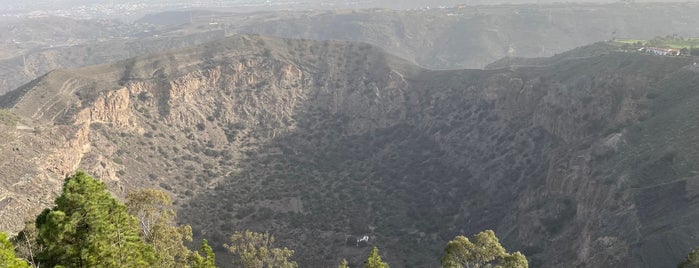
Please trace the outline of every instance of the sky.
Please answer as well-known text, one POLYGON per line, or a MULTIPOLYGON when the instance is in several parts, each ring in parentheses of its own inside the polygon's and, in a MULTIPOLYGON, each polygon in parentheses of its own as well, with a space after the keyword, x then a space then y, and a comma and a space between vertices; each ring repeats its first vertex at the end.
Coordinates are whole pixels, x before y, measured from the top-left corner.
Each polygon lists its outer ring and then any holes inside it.
MULTIPOLYGON (((513 4, 536 3, 542 4, 558 2, 563 3, 609 3, 623 1, 650 2, 682 2, 675 0, 192 0, 188 1, 176 0, 30 0, 0 0, 0 17, 26 17, 51 15, 81 18, 104 18, 143 15, 149 13, 172 10, 218 8, 229 9, 237 9, 242 12, 268 10, 301 9, 349 9, 376 8, 409 9, 431 7, 450 7, 462 4, 471 5, 481 5, 509 3, 513 4)), ((695 2, 699 0, 684 0, 695 2)))

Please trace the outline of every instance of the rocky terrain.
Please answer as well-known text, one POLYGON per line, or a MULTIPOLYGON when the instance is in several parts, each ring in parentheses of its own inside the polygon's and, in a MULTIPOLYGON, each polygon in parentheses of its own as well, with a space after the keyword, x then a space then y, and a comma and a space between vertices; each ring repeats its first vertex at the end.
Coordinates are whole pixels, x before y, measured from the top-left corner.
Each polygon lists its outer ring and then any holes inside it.
POLYGON ((645 39, 672 34, 683 36, 698 36, 699 3, 574 4, 567 3, 540 5, 502 5, 454 7, 433 9, 395 10, 380 9, 331 11, 323 10, 245 13, 215 12, 192 10, 152 14, 130 24, 108 21, 80 21, 58 18, 41 18, 9 22, 0 36, 6 41, 0 49, 0 94, 16 88, 56 68, 77 67, 111 62, 170 49, 180 48, 220 39, 237 33, 269 35, 290 38, 302 38, 318 40, 345 40, 369 43, 429 69, 481 68, 504 57, 546 57, 588 44, 616 38, 632 38, 645 39))
POLYGON ((342 257, 357 265, 374 244, 381 247, 386 260, 396 267, 432 267, 437 263, 446 241, 461 233, 471 235, 483 229, 494 229, 508 249, 524 251, 533 267, 673 267, 698 242, 697 183, 697 129, 693 124, 699 116, 699 74, 691 58, 663 57, 620 52, 602 43, 545 60, 502 62, 488 70, 427 70, 365 43, 299 40, 237 35, 217 42, 103 65, 53 71, 0 98, 0 165, 4 171, 0 186, 1 229, 18 230, 23 222, 52 201, 64 176, 80 169, 103 179, 117 196, 137 187, 159 187, 175 195, 180 222, 192 224, 197 238, 207 238, 225 261, 223 244, 235 230, 269 231, 280 239, 280 244, 296 249, 296 259, 305 267, 335 266, 342 257), (357 245, 354 238, 369 235, 370 243, 357 245))

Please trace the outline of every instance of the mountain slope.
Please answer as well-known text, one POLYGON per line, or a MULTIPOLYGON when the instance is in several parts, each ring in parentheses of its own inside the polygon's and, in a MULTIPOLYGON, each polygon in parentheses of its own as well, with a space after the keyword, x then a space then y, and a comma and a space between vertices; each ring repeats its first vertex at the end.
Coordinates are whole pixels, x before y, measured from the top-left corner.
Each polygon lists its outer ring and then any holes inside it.
POLYGON ((282 39, 253 36, 234 36, 218 42, 105 65, 54 71, 9 94, 0 103, 11 122, 3 123, 0 163, 4 168, 0 205, 4 228, 18 229, 23 218, 50 202, 63 176, 79 168, 103 179, 117 195, 136 187, 159 187, 175 193, 181 222, 193 225, 197 237, 209 239, 225 261, 222 245, 235 230, 249 229, 272 232, 283 245, 295 249, 301 265, 313 267, 333 266, 343 257, 358 265, 373 244, 379 246, 393 267, 434 267, 446 242, 458 234, 472 234, 491 227, 510 250, 523 250, 534 267, 659 267, 674 265, 697 241, 696 162, 697 149, 692 121, 699 114, 696 91, 699 75, 689 58, 660 57, 611 51, 587 56, 551 58, 546 64, 512 69, 427 71, 366 44, 282 39), (357 244, 354 237, 370 235, 369 244, 357 244))

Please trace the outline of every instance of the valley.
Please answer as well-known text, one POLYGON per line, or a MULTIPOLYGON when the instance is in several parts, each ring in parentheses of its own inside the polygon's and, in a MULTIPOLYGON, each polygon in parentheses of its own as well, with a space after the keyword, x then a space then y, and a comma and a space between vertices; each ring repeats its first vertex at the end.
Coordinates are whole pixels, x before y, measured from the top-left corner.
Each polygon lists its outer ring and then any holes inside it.
MULTIPOLYGON (((192 224, 196 237, 207 238, 218 253, 224 255, 222 245, 234 230, 249 229, 274 233, 284 245, 296 249, 300 265, 313 267, 333 265, 344 257, 356 264, 370 249, 346 242, 353 237, 370 235, 370 245, 380 245, 387 259, 396 267, 434 266, 445 242, 456 235, 494 228, 508 248, 522 250, 534 266, 614 266, 653 267, 673 265, 694 245, 694 193, 695 151, 692 118, 696 116, 695 104, 698 73, 691 69, 691 58, 662 57, 605 50, 604 45, 588 47, 602 54, 550 60, 549 64, 481 70, 434 71, 425 69, 366 44, 331 41, 292 40, 255 36, 236 36, 194 47, 98 66, 54 71, 2 98, 2 105, 13 119, 1 131, 10 141, 1 148, 15 156, 1 159, 5 172, 2 214, 31 210, 38 203, 48 203, 60 185, 60 178, 79 168, 102 179, 118 196, 138 187, 156 187, 175 193, 180 223, 192 224), (654 244, 673 244, 678 248, 660 248, 654 244), (28 161, 34 165, 17 165, 15 161, 28 161)), ((24 218, 16 216, 2 228, 17 228, 24 218)))
MULTIPOLYGON (((275 8, 207 11, 196 6, 150 14, 128 21, 75 16, 71 18, 46 16, 2 17, 0 43, 0 230, 15 235, 60 196, 65 178, 81 170, 97 179, 122 203, 133 190, 151 188, 171 194, 178 224, 191 225, 193 249, 206 238, 220 267, 234 267, 228 245, 232 234, 246 230, 273 235, 278 246, 295 250, 292 259, 302 267, 336 267, 344 258, 350 267, 361 267, 375 246, 391 267, 438 267, 448 242, 459 235, 471 236, 492 229, 508 251, 524 253, 531 267, 676 267, 699 242, 699 186, 699 127, 699 69, 694 47, 699 23, 699 3, 636 3, 632 0, 610 3, 528 3, 456 5, 426 8, 425 1, 411 1, 414 8, 384 9, 393 5, 387 1, 357 3, 374 9, 332 8, 308 9, 315 1, 280 1, 275 8), (660 55, 660 46, 676 49, 676 54, 660 55)), ((24 5, 11 12, 24 12, 24 5)))

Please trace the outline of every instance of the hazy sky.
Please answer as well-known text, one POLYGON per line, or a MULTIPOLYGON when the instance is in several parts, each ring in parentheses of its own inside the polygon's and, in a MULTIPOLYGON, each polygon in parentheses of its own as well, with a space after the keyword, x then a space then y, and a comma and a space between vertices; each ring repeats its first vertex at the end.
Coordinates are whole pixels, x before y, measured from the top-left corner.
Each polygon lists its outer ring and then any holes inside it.
MULTIPOLYGON (((31 1, 23 0, 0 0, 0 4, 4 6, 23 6, 46 7, 50 6, 57 7, 67 7, 83 5, 108 4, 141 3, 146 4, 179 4, 184 3, 209 4, 215 5, 218 4, 233 4, 237 3, 244 4, 255 4, 259 5, 272 4, 285 4, 297 2, 336 4, 347 4, 353 2, 360 2, 364 4, 377 5, 384 6, 388 5, 393 6, 399 6, 403 5, 408 6, 433 6, 463 4, 515 3, 523 3, 582 2, 619 2, 619 0, 197 0, 191 1, 169 0, 64 0, 35 0, 31 1)), ((636 2, 685 2, 690 1, 695 2, 698 0, 636 0, 636 2)))
MULTIPOLYGON (((347 9, 374 8, 378 7, 398 9, 433 7, 445 6, 449 7, 461 4, 474 5, 500 4, 507 3, 515 4, 532 3, 544 4, 557 2, 562 3, 606 3, 617 2, 621 0, 194 0, 190 1, 172 0, 30 0, 0 0, 0 16, 18 17, 44 15, 72 16, 80 18, 134 16, 134 15, 169 10, 219 8, 228 9, 235 9, 242 12, 275 9, 347 9)), ((634 0, 638 2, 695 2, 699 0, 687 0, 683 1, 671 0, 634 0)))

